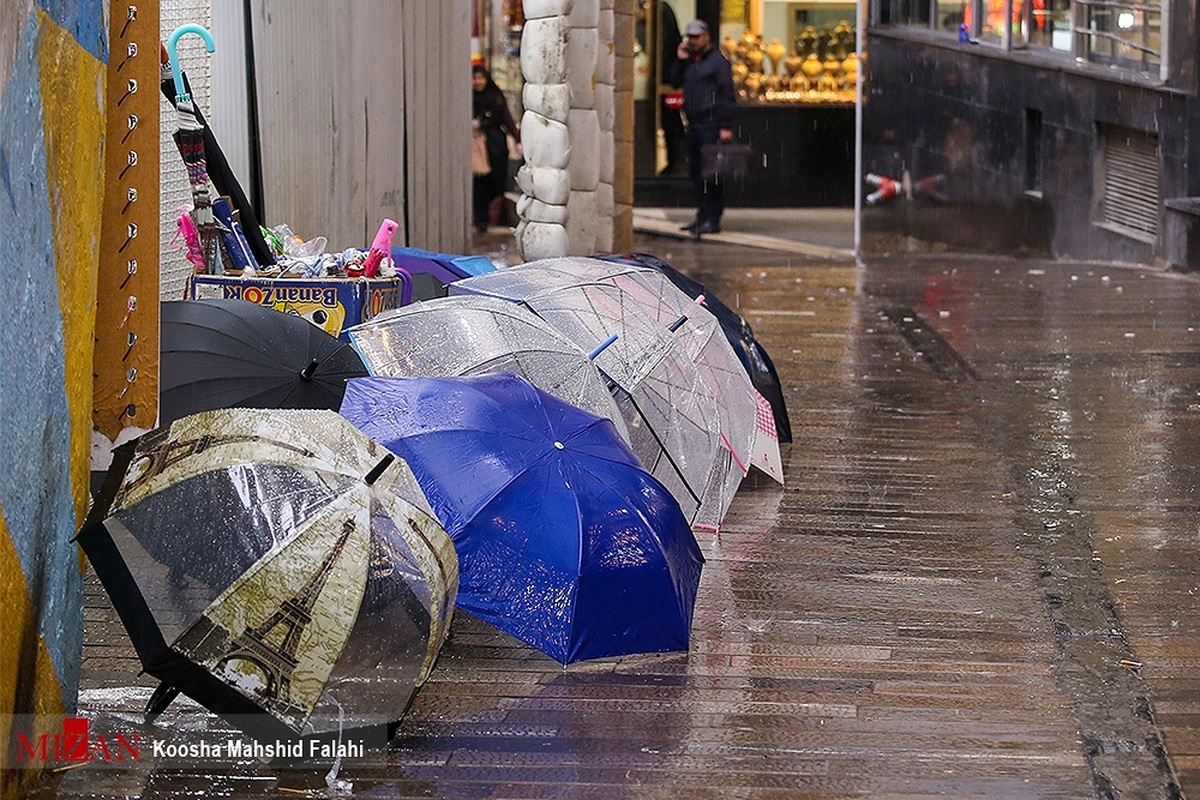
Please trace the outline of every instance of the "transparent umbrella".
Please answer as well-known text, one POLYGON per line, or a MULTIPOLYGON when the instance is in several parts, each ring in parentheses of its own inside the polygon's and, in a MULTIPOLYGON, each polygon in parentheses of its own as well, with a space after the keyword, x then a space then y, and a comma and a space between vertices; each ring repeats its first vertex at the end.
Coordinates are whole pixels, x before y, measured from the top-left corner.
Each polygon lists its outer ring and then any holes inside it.
POLYGON ((479 296, 454 296, 419 302, 376 317, 347 331, 355 347, 373 375, 397 377, 448 377, 506 372, 520 375, 545 392, 589 412, 612 420, 623 440, 629 442, 629 431, 603 377, 583 349, 527 309, 507 301, 479 296))
POLYGON ((601 260, 649 268, 662 273, 687 296, 693 298, 704 295, 706 308, 717 317, 727 338, 758 391, 770 406, 778 442, 792 442, 792 437, 789 417, 781 383, 776 367, 763 344, 759 342, 747 320, 727 305, 707 287, 680 272, 658 257, 645 253, 600 255, 601 260))
POLYGON ((771 422, 760 410, 762 400, 750 376, 727 338, 718 318, 703 306, 704 295, 694 299, 675 286, 663 272, 650 268, 585 257, 565 257, 524 263, 509 270, 514 276, 523 272, 533 285, 568 286, 583 279, 610 284, 618 288, 641 309, 675 334, 676 339, 695 363, 702 377, 717 398, 724 453, 724 482, 709 486, 712 491, 721 490, 722 516, 748 467, 757 466, 782 483, 777 434, 771 422))
POLYGON ((387 729, 400 718, 432 668, 449 626, 458 582, 458 564, 451 540, 434 515, 407 464, 364 435, 333 411, 221 409, 184 417, 125 445, 78 539, 120 615, 146 672, 163 682, 146 711, 155 715, 180 691, 263 742, 336 735, 342 729, 387 729))

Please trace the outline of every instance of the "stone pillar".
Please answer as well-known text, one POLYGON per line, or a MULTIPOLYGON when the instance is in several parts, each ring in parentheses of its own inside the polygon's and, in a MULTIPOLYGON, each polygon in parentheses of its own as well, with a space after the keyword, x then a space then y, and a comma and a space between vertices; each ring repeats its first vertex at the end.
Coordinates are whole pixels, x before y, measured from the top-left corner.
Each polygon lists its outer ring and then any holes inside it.
POLYGON ((568 255, 589 255, 628 246, 632 228, 632 50, 635 0, 526 0, 521 62, 524 79, 522 134, 525 162, 516 179, 523 194, 516 207, 520 216, 516 236, 522 257, 527 260, 568 255))

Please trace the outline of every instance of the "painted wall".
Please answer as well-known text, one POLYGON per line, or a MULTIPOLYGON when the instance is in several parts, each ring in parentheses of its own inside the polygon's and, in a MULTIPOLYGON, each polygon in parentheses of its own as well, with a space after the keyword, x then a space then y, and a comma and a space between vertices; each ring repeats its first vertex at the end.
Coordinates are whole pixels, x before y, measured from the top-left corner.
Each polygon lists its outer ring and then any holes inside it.
MULTIPOLYGON (((104 71, 108 55, 104 0, 7 0, 0 8, 0 242, 0 289, 7 315, 0 336, 9 374, 0 383, 0 438, 6 458, 0 474, 0 610, 0 768, 7 767, 16 724, 37 713, 42 731, 61 725, 58 715, 73 707, 78 685, 82 634, 81 561, 71 540, 86 510, 92 399, 92 343, 102 190, 104 71)), ((0 770, 0 797, 18 797, 31 772, 0 770)))

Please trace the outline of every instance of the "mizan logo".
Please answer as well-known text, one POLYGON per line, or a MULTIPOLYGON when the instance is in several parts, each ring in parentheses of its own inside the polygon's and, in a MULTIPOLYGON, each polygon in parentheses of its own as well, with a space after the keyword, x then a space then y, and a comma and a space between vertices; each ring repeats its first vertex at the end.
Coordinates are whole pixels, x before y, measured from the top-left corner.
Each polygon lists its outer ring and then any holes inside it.
POLYGON ((54 762, 75 763, 99 761, 114 762, 134 760, 138 758, 141 745, 141 733, 135 732, 127 736, 118 733, 107 737, 99 734, 92 736, 88 718, 64 718, 61 732, 42 734, 33 738, 25 734, 16 734, 16 759, 18 763, 33 762, 49 763, 54 762))

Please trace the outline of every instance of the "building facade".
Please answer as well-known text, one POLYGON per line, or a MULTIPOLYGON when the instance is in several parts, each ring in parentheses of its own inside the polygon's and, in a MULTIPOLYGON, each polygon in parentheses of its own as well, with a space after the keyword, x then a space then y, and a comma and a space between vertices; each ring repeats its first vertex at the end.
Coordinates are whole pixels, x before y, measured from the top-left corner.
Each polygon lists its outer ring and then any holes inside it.
POLYGON ((1200 266, 1197 238, 1200 172, 1192 166, 1200 152, 1200 107, 1197 103, 1197 25, 1195 0, 895 0, 871 0, 864 127, 864 172, 891 189, 873 196, 863 218, 868 248, 891 247, 899 236, 987 251, 1162 264, 1186 268, 1200 266))

